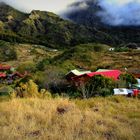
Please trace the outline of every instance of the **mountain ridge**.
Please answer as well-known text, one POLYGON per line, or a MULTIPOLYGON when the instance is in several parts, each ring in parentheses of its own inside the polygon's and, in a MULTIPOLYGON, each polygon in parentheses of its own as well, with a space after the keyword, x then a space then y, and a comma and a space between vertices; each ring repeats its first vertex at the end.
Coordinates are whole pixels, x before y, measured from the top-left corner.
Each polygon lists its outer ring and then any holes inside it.
POLYGON ((87 14, 85 10, 81 12, 85 14, 84 15, 79 11, 75 11, 71 14, 76 14, 75 19, 71 18, 71 22, 70 20, 65 20, 60 17, 57 15, 51 12, 42 11, 36 10, 32 10, 31 13, 23 13, 13 8, 6 4, 2 3, 0 6, 0 39, 12 42, 39 44, 44 45, 51 48, 61 48, 59 49, 68 48, 79 44, 90 43, 98 43, 110 45, 114 47, 125 46, 130 43, 136 43, 138 47, 139 46, 140 40, 140 27, 132 26, 119 26, 115 27, 102 24, 98 18, 95 18, 95 24, 92 27, 92 22, 90 24, 90 16, 92 21, 94 13, 94 11, 98 10, 98 8, 91 11, 90 12, 91 8, 87 14), (92 14, 88 16, 87 17, 88 13, 91 13, 92 14))
POLYGON ((79 26, 79 25, 63 19, 53 13, 44 11, 34 10, 30 13, 29 14, 23 13, 5 4, 1 5, 0 6, 0 30, 1 28, 0 35, 0 39, 3 39, 8 41, 27 42, 46 45, 51 47, 56 48, 68 46, 72 46, 76 44, 84 43, 89 42, 93 42, 95 39, 95 33, 91 29, 86 27, 82 25, 79 26))

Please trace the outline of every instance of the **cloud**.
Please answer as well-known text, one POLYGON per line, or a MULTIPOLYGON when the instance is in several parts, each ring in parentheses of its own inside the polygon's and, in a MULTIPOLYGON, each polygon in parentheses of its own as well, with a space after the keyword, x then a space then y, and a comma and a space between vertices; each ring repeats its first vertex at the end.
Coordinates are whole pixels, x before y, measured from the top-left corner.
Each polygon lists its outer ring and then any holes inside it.
POLYGON ((0 2, 4 2, 21 11, 25 12, 29 12, 33 10, 40 10, 49 11, 57 13, 66 9, 68 5, 73 4, 71 3, 75 2, 79 0, 0 0, 0 2))
MULTIPOLYGON (((65 11, 65 14, 68 18, 72 16, 73 19, 78 16, 80 17, 79 20, 81 20, 80 18, 90 19, 93 20, 98 18, 96 18, 97 16, 100 20, 100 21, 106 24, 114 26, 124 25, 125 26, 133 25, 135 26, 140 25, 140 0, 83 0, 82 2, 71 4, 69 10, 68 8, 66 13, 65 11), (80 8, 80 5, 83 5, 84 8, 80 8), (81 9, 81 13, 80 11, 81 9), (89 18, 86 18, 87 17, 89 18)), ((87 21, 85 22, 89 23, 89 21, 87 21)), ((90 21, 92 23, 95 21, 90 21)), ((77 17, 76 19, 78 19, 77 17)))
POLYGON ((98 5, 103 9, 96 14, 99 16, 100 16, 103 22, 108 24, 116 26, 119 25, 140 25, 140 0, 100 0, 98 5))

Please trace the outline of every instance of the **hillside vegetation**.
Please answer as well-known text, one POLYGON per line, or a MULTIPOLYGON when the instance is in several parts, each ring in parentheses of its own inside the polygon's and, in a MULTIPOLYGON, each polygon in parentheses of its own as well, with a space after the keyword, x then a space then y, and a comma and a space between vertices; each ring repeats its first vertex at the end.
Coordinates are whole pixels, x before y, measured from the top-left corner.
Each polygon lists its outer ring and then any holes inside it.
POLYGON ((130 40, 125 41, 125 37, 121 38, 121 28, 120 31, 118 29, 118 35, 120 32, 120 36, 116 35, 114 37, 114 33, 113 30, 108 31, 102 30, 98 30, 98 28, 94 28, 90 26, 79 25, 73 22, 66 20, 63 19, 54 13, 36 10, 33 10, 31 13, 27 14, 20 12, 17 10, 3 3, 0 3, 0 39, 1 39, 12 42, 16 42, 40 44, 53 48, 66 48, 80 44, 92 42, 107 44, 116 46, 121 45, 127 44, 129 42, 135 42, 135 40, 131 40, 131 32, 130 30, 130 34, 128 30, 128 35, 130 40))
POLYGON ((80 44, 82 45, 78 45, 68 50, 64 51, 64 53, 58 55, 51 59, 47 59, 43 60, 45 66, 45 61, 48 62, 50 62, 51 65, 59 66, 63 68, 64 69, 70 70, 76 68, 91 70, 95 70, 100 68, 109 69, 117 69, 124 70, 125 66, 126 67, 131 70, 139 69, 140 67, 140 61, 139 57, 140 55, 140 51, 138 50, 133 50, 131 49, 119 51, 118 50, 110 51, 109 50, 110 46, 109 46, 102 44, 80 44))
POLYGON ((95 38, 94 29, 93 31, 89 28, 82 26, 80 26, 69 21, 63 19, 53 13, 50 12, 40 11, 35 10, 28 14, 22 13, 11 7, 3 3, 0 3, 0 32, 0 39, 2 39, 13 42, 25 42, 39 44, 43 44, 50 47, 57 48, 63 48, 77 44, 81 43, 90 42, 95 40, 95 38))
POLYGON ((59 70, 63 71, 63 74, 65 74, 69 71, 73 69, 81 69, 90 70, 94 71, 101 68, 108 69, 119 69, 123 71, 124 71, 124 68, 129 68, 127 69, 131 71, 140 69, 140 50, 126 49, 117 49, 113 51, 109 51, 110 46, 102 44, 93 43, 77 45, 69 49, 61 50, 52 49, 48 48, 45 46, 30 44, 25 44, 11 43, 3 41, 0 41, 0 61, 6 64, 8 64, 16 67, 20 67, 20 69, 33 70, 33 72, 38 71, 45 71, 50 69, 51 72, 59 70))

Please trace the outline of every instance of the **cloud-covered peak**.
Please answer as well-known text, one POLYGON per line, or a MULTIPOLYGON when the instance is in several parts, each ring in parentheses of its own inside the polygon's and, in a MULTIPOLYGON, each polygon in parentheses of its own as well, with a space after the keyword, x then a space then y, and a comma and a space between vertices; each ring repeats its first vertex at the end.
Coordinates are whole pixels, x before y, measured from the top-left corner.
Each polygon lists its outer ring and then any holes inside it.
POLYGON ((140 0, 122 0, 124 1, 116 0, 100 0, 99 3, 99 5, 102 9, 102 11, 100 11, 96 14, 101 17, 102 21, 108 24, 116 26, 117 25, 140 25, 140 0))

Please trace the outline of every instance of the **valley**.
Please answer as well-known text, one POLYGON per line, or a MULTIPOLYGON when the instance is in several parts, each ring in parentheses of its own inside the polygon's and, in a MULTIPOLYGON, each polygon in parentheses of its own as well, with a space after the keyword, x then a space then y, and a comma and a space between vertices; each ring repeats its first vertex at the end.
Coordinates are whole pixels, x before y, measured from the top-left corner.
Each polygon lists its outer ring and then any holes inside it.
MULTIPOLYGON (((140 26, 130 25, 120 25, 116 26, 103 22, 103 19, 97 15, 98 11, 105 12, 99 4, 100 1, 87 0, 74 3, 68 6, 67 12, 59 15, 49 11, 33 10, 30 12, 22 12, 14 8, 9 4, 0 1, 0 139, 3 140, 88 140, 139 140, 140 136, 139 132, 140 128, 140 39, 140 26)), ((115 23, 115 19, 111 23, 115 23)))

